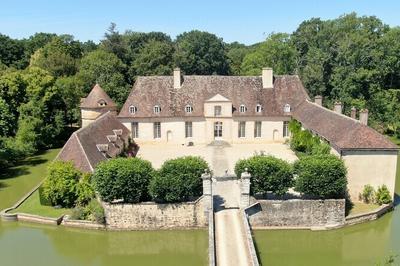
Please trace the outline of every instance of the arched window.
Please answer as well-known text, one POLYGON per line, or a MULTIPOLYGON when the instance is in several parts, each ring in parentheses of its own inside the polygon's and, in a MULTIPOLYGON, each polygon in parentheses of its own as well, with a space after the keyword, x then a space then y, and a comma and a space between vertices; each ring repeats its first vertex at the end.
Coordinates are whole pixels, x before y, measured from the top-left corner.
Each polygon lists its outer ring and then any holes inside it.
POLYGON ((284 113, 288 113, 291 112, 291 108, 289 104, 285 104, 284 109, 284 113))
POLYGON ((193 111, 193 107, 190 105, 186 105, 185 108, 186 113, 192 113, 193 111))
POLYGON ((239 111, 241 113, 243 113, 247 111, 247 110, 246 106, 242 104, 241 106, 240 104, 239 111))
POLYGON ((137 111, 138 110, 136 106, 131 105, 129 108, 129 112, 132 114, 135 114, 137 111))
POLYGON ((161 107, 159 105, 155 105, 154 108, 154 113, 157 114, 161 112, 161 107))
POLYGON ((262 112, 262 108, 261 104, 257 104, 256 107, 256 113, 261 113, 262 112))

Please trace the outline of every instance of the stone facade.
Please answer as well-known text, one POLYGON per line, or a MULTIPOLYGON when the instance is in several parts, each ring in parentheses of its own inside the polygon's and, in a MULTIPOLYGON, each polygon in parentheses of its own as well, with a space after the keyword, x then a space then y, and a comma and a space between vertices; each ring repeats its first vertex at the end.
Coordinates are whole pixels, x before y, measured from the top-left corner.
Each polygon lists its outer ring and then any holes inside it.
POLYGON ((108 229, 137 230, 144 230, 178 228, 191 228, 206 227, 208 224, 208 214, 210 201, 207 197, 203 196, 193 202, 188 202, 172 204, 159 204, 150 202, 135 204, 110 204, 104 203, 103 206, 105 211, 106 221, 106 225, 108 229))
POLYGON ((296 227, 303 228, 329 226, 342 225, 345 223, 345 199, 317 200, 299 200, 261 200, 246 209, 249 221, 252 227, 296 227))

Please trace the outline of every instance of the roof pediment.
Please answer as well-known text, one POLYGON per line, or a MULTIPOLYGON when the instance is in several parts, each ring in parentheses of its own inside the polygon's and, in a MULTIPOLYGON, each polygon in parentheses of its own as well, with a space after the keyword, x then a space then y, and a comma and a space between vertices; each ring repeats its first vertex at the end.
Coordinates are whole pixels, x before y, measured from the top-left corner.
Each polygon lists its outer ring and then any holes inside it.
POLYGON ((220 94, 217 94, 215 95, 209 99, 205 101, 208 102, 230 102, 232 101, 228 99, 220 94))

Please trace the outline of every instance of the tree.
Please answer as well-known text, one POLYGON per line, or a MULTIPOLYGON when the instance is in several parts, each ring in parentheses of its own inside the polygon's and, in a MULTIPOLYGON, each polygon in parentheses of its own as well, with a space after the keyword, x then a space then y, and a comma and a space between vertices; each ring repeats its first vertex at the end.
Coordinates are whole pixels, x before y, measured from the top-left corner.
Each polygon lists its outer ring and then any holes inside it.
POLYGON ((229 71, 229 65, 227 57, 225 53, 225 49, 223 41, 215 35, 210 33, 196 30, 183 33, 176 38, 176 51, 174 57, 175 65, 181 68, 186 75, 209 75, 213 74, 226 75, 229 71))
POLYGON ((328 154, 329 155, 316 155, 301 157, 294 165, 294 171, 297 176, 296 181, 295 190, 306 195, 321 198, 344 198, 346 191, 347 181, 346 177, 347 171, 343 161, 336 156, 328 154))
POLYGON ((97 191, 104 202, 112 202, 115 200, 122 200, 127 203, 137 203, 148 199, 148 185, 154 173, 154 169, 152 167, 150 162, 137 158, 117 158, 101 162, 96 168, 93 176, 93 180, 96 191, 97 191))
POLYGON ((15 122, 15 118, 11 111, 9 106, 5 101, 5 100, 0 97, 0 137, 13 135, 15 132, 14 133, 14 128, 13 126, 15 122))
POLYGON ((273 67, 275 74, 291 74, 295 72, 296 66, 296 50, 291 46, 290 39, 290 35, 283 33, 276 33, 269 36, 266 41, 262 43, 254 49, 254 51, 247 54, 244 58, 241 67, 243 74, 250 75, 260 75, 262 67, 273 67))
POLYGON ((7 66, 21 67, 20 66, 21 62, 19 62, 23 59, 24 53, 24 46, 22 42, 21 41, 12 39, 6 35, 0 34, 0 62, 1 62, 7 66))
POLYGON ((209 167, 206 161, 199 157, 188 156, 165 161, 156 175, 151 179, 149 187, 149 192, 153 200, 164 202, 179 202, 186 201, 194 197, 199 197, 202 193, 202 183, 201 176, 205 170, 209 172, 209 167))
POLYGON ((227 45, 227 55, 229 62, 229 64, 230 74, 234 75, 238 75, 242 74, 242 71, 241 66, 244 59, 246 55, 250 52, 250 48, 245 46, 246 45, 242 44, 235 42, 227 45))
POLYGON ((284 195, 293 184, 292 168, 290 164, 283 160, 270 156, 256 155, 247 159, 243 159, 238 161, 235 166, 235 173, 239 178, 246 168, 251 175, 251 194, 264 193, 271 192, 278 195, 284 195))

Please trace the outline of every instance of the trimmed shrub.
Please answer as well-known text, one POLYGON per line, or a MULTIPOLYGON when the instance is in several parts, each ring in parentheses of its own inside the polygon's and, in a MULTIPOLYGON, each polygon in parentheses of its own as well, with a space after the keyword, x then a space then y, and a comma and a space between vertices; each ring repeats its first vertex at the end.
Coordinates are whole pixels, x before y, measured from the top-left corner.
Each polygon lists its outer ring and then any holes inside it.
POLYGON ((148 199, 148 187, 150 179, 154 174, 154 170, 152 167, 150 162, 139 158, 117 158, 101 162, 96 168, 92 178, 95 188, 101 197, 106 202, 111 202, 115 200, 122 200, 127 203, 137 203, 148 199))
POLYGON ((311 156, 304 156, 294 163, 294 171, 297 176, 296 181, 295 190, 306 195, 322 198, 341 198, 345 196, 347 181, 346 177, 347 171, 343 161, 335 156, 333 155, 315 155, 311 156))
POLYGON ((76 188, 78 181, 82 174, 79 170, 77 170, 71 162, 57 161, 53 161, 48 167, 48 173, 47 177, 44 182, 43 187, 43 194, 49 202, 53 205, 59 205, 63 207, 73 207, 77 198, 76 188))
POLYGON ((287 162, 283 160, 276 158, 272 156, 256 155, 247 159, 243 159, 238 161, 235 166, 235 172, 238 177, 240 177, 242 172, 244 172, 246 167, 251 175, 251 194, 260 193, 272 192, 275 194, 280 195, 284 195, 293 184, 293 178, 292 169, 291 165, 287 162))
POLYGON ((186 201, 193 197, 196 197, 202 195, 202 182, 201 175, 204 173, 205 169, 209 170, 209 166, 205 160, 199 157, 189 156, 182 157, 165 161, 160 169, 150 182, 149 192, 153 200, 160 202, 177 202, 186 201))
POLYGON ((392 202, 392 198, 388 189, 386 185, 383 185, 379 187, 378 188, 375 195, 376 201, 376 203, 380 205, 384 204, 388 204, 392 202))
POLYGON ((362 192, 360 196, 361 196, 361 200, 367 204, 372 203, 375 201, 375 191, 373 187, 371 185, 367 184, 368 185, 365 185, 362 192))
POLYGON ((85 205, 89 203, 91 199, 95 197, 95 192, 93 187, 91 183, 91 174, 83 174, 76 186, 76 190, 77 196, 76 204, 81 205, 85 205))

